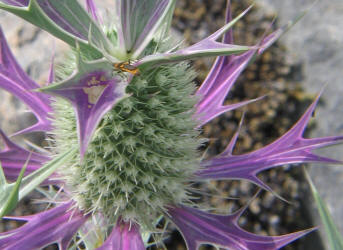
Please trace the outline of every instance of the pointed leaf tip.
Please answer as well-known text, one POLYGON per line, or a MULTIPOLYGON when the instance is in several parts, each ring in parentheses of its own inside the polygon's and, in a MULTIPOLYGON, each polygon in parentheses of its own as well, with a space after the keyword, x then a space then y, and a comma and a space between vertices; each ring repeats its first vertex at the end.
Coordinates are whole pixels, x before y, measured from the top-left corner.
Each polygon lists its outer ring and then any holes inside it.
POLYGON ((220 215, 204 212, 193 208, 185 207, 175 207, 168 210, 169 218, 177 226, 185 240, 189 250, 196 250, 203 244, 210 244, 219 247, 229 249, 249 250, 252 249, 262 249, 271 250, 278 249, 301 237, 314 230, 315 229, 311 229, 280 236, 267 236, 257 235, 246 231, 238 226, 237 219, 239 213, 231 215, 220 215))
POLYGON ((82 49, 91 51, 100 58, 102 55, 101 53, 103 48, 108 52, 113 50, 113 46, 101 29, 88 14, 77 0, 26 0, 14 1, 0 0, 0 8, 10 12, 22 18, 36 26, 46 31, 70 45, 70 46, 75 47, 75 41, 79 42, 82 49), (89 28, 92 25, 92 40, 87 42, 89 28), (18 6, 27 6, 27 8, 21 8, 18 6), (18 5, 19 1, 22 4, 18 5))
POLYGON ((13 219, 21 219, 28 222, 17 228, 7 232, 0 233, 0 249, 41 249, 51 244, 56 243, 59 245, 60 249, 68 249, 69 244, 77 231, 86 221, 89 217, 83 215, 80 211, 72 208, 72 202, 67 202, 43 212, 38 213, 30 216, 18 217, 13 219))
POLYGON ((321 220, 324 225, 325 232, 329 241, 330 249, 335 250, 339 250, 343 249, 343 238, 338 229, 333 218, 332 217, 328 208, 324 200, 322 199, 317 190, 311 179, 310 175, 308 173, 304 168, 306 178, 310 186, 315 202, 316 205, 320 215, 321 220))
POLYGON ((142 53, 164 24, 164 22, 167 17, 169 12, 173 10, 175 0, 161 0, 157 1, 153 0, 117 0, 116 5, 117 13, 120 18, 118 28, 118 35, 120 46, 122 51, 126 51, 131 58, 137 59, 142 53))
MULTIPOLYGON (((19 175, 22 168, 25 164, 28 158, 30 158, 27 167, 25 175, 29 174, 40 168, 44 163, 50 159, 48 155, 44 155, 37 153, 32 153, 25 149, 17 145, 10 140, 0 128, 0 137, 2 140, 4 148, 0 150, 0 159, 3 169, 4 174, 9 182, 14 182, 17 180, 19 175)), ((45 184, 51 181, 50 180, 46 180, 45 184)))
MULTIPOLYGON (((5 184, 5 186, 0 187, 2 190, 1 198, 0 217, 1 218, 9 213, 15 208, 18 203, 19 199, 19 191, 20 185, 22 180, 31 156, 31 153, 22 168, 16 181, 14 184, 5 184), (4 203, 3 199, 4 195, 7 199, 4 203)), ((0 163, 0 168, 2 169, 1 165, 0 163)))
POLYGON ((253 4, 252 4, 244 11, 235 18, 233 20, 229 19, 227 19, 228 22, 220 29, 214 33, 210 36, 208 37, 211 39, 217 40, 219 37, 223 35, 231 28, 243 17, 250 11, 253 6, 253 4))
POLYGON ((201 162, 204 168, 197 173, 199 179, 244 179, 254 183, 267 190, 272 191, 267 185, 257 178, 257 174, 267 169, 287 164, 308 163, 315 162, 319 163, 334 164, 340 163, 340 161, 335 160, 315 154, 313 150, 343 142, 343 136, 337 136, 308 139, 303 137, 303 134, 319 99, 319 94, 314 101, 303 115, 293 127, 281 137, 272 143, 262 148, 246 154, 238 155, 232 155, 229 150, 215 158, 201 162))
POLYGON ((77 147, 76 147, 69 149, 64 153, 54 158, 49 162, 45 164, 39 168, 23 178, 22 183, 20 187, 19 194, 19 200, 26 196, 26 195, 32 191, 38 186, 49 178, 57 169, 59 167, 66 164, 71 158, 75 157, 75 155, 77 151, 77 147))
POLYGON ((146 249, 143 242, 139 229, 138 225, 135 224, 130 222, 124 222, 120 220, 116 223, 118 224, 113 228, 112 232, 101 247, 97 248, 97 250, 144 250, 146 249))
POLYGON ((180 49, 174 52, 169 52, 156 54, 144 57, 138 61, 133 65, 143 67, 152 67, 159 64, 164 63, 171 63, 184 60, 191 60, 195 58, 207 56, 229 55, 240 54, 244 52, 257 49, 257 47, 244 46, 226 43, 229 41, 228 36, 224 37, 224 42, 218 42, 217 40, 227 32, 229 31, 231 27, 249 11, 252 6, 251 6, 237 17, 212 34, 206 38, 189 47, 180 49))
POLYGON ((100 18, 99 14, 98 16, 98 11, 95 5, 93 0, 86 0, 87 11, 89 12, 94 20, 100 22, 101 24, 102 20, 100 18))
POLYGON ((32 92, 32 90, 40 86, 30 78, 17 62, 12 53, 8 45, 3 32, 0 27, 0 87, 12 94, 25 103, 32 111, 37 118, 37 122, 33 125, 15 133, 15 135, 36 131, 47 131, 51 129, 51 122, 49 114, 52 110, 50 104, 50 100, 48 96, 44 94, 32 92))
POLYGON ((127 96, 125 89, 128 83, 132 79, 129 77, 126 78, 118 75, 114 76, 112 65, 105 60, 90 62, 85 62, 79 56, 78 68, 69 78, 59 83, 53 84, 43 88, 41 88, 41 91, 67 99, 73 105, 77 119, 77 125, 81 158, 85 153, 89 143, 97 126, 104 115, 119 101, 127 96))
MULTIPOLYGON (((261 54, 266 49, 272 45, 281 35, 288 30, 285 28, 281 28, 268 35, 264 35, 261 40, 261 41, 244 53, 239 55, 222 56, 218 57, 206 79, 197 91, 197 95, 201 98, 197 107, 197 117, 199 117, 202 125, 203 125, 223 113, 234 109, 241 106, 240 105, 225 108, 222 104, 230 90, 239 76, 243 71, 254 59, 257 54, 261 54)), ((233 43, 233 39, 231 26, 249 11, 252 6, 251 6, 240 15, 233 20, 231 19, 230 6, 230 1, 227 2, 226 19, 227 24, 211 36, 217 37, 222 34, 223 31, 226 31, 223 38, 223 43, 228 44, 233 43)), ((268 28, 265 34, 270 33, 268 28)))

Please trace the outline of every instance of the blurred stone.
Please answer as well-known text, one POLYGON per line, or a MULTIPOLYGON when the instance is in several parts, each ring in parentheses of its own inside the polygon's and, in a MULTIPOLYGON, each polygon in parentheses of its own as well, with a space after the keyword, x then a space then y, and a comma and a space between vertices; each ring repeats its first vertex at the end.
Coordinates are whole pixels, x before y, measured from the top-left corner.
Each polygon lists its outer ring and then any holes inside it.
MULTIPOLYGON (((214 156, 222 151, 229 142, 238 125, 244 110, 245 114, 244 122, 234 153, 239 154, 257 149, 273 141, 287 131, 297 120, 314 97, 303 92, 299 83, 302 79, 301 70, 301 64, 296 64, 288 54, 288 49, 283 46, 281 42, 278 42, 246 69, 231 91, 225 103, 233 103, 265 95, 267 96, 262 100, 235 111, 226 113, 215 119, 204 127, 204 136, 210 138, 209 145, 206 152, 208 157, 214 156)), ((306 215, 309 211, 302 209, 303 203, 309 192, 304 192, 302 171, 297 166, 289 169, 278 168, 262 172, 259 177, 271 186, 276 193, 291 202, 291 206, 270 193, 262 191, 243 215, 240 221, 243 228, 249 231, 261 234, 280 235, 311 227, 311 223, 306 215), (275 224, 275 216, 279 218, 275 224)), ((173 21, 174 28, 187 33, 188 28, 186 15, 181 14, 184 10, 190 8, 194 11, 206 5, 207 13, 203 17, 199 17, 197 26, 193 28, 186 40, 191 44, 199 40, 198 33, 208 35, 222 26, 225 13, 225 1, 208 1, 204 0, 194 1, 181 0, 177 2, 178 15, 173 21), (212 9, 221 9, 221 12, 212 12, 212 9)), ((208 188, 209 196, 204 198, 204 205, 210 203, 217 213, 226 213, 231 212, 245 205, 257 190, 256 186, 246 182, 232 181, 219 181, 208 188), (229 195, 225 198, 223 190, 229 195)), ((234 26, 234 37, 235 43, 252 45, 258 41, 277 13, 256 6, 234 26)), ((193 64, 200 74, 197 80, 200 84, 206 75, 213 61, 198 59, 193 64)), ((314 233, 289 245, 284 249, 307 249, 306 242, 317 242, 314 233)), ((249 6, 250 1, 232 1, 233 16, 236 16, 249 6)), ((278 21, 273 26, 277 28, 278 21)))
MULTIPOLYGON (((300 20, 285 36, 283 40, 285 44, 288 48, 294 62, 303 64, 303 73, 304 77, 302 85, 308 93, 318 93, 324 86, 325 88, 316 112, 316 127, 310 132, 311 136, 322 136, 339 135, 343 133, 343 100, 342 96, 343 92, 343 21, 342 17, 343 9, 343 2, 339 0, 316 1, 308 0, 289 0, 285 1, 281 0, 260 0, 257 2, 263 4, 263 8, 278 13, 279 22, 282 24, 295 17, 303 10, 309 9, 307 15, 300 20)), ((341 233, 343 234, 343 199, 342 195, 343 185, 343 171, 342 166, 313 166, 309 170, 311 176, 323 199, 327 202, 328 206, 341 233)), ((336 147, 320 151, 323 155, 337 159, 342 160, 343 146, 336 146, 336 147)), ((315 212, 313 217, 320 225, 319 217, 315 212)))
MULTIPOLYGON (((46 83, 53 53, 61 55, 61 51, 65 50, 66 46, 61 42, 58 41, 46 32, 39 29, 12 14, 1 11, 0 14, 1 25, 11 50, 18 62, 31 78, 41 85, 46 83)), ((0 104, 0 112, 1 116, 0 121, 0 126, 7 134, 11 134, 34 123, 35 118, 26 113, 27 109, 26 105, 3 90, 0 90, 0 97, 2 101, 0 104)))

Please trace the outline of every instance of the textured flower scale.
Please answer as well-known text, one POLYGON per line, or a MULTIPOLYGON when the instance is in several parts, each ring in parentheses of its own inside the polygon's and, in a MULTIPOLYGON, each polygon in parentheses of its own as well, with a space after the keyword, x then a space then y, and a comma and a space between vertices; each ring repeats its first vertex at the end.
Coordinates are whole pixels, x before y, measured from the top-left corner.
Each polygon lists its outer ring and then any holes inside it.
POLYGON ((211 159, 202 159, 199 149, 204 141, 199 136, 201 126, 224 113, 258 100, 250 100, 230 105, 224 105, 225 98, 238 77, 256 55, 260 54, 288 29, 289 25, 264 36, 255 46, 240 46, 233 43, 232 26, 247 13, 249 8, 233 20, 230 14, 230 0, 227 5, 226 23, 221 29, 190 47, 182 48, 168 36, 175 0, 116 0, 110 25, 106 28, 93 0, 85 0, 85 8, 75 0, 0 0, 0 8, 10 12, 45 30, 71 46, 70 54, 57 69, 51 68, 48 86, 42 88, 26 75, 14 58, 0 30, 0 86, 24 102, 37 118, 36 124, 14 135, 43 130, 52 143, 50 152, 42 151, 33 153, 17 145, 0 130, 5 147, 0 151, 1 170, 0 175, 0 214, 7 213, 9 208, 38 186, 54 185, 55 189, 49 189, 55 205, 43 212, 23 217, 5 217, 11 219, 25 221, 24 225, 11 231, 0 233, 0 248, 8 250, 23 249, 40 249, 50 244, 57 243, 61 249, 80 247, 90 249, 134 250, 145 249, 150 244, 161 244, 165 234, 164 224, 173 223, 184 237, 188 249, 194 250, 204 243, 227 249, 278 249, 313 230, 306 230, 281 236, 261 236, 243 230, 237 223, 246 206, 232 214, 222 215, 209 213, 210 209, 199 208, 192 194, 192 183, 200 181, 234 179, 248 180, 271 192, 270 188, 256 176, 261 171, 286 164, 310 162, 329 163, 340 162, 317 155, 313 150, 342 142, 343 136, 306 139, 303 134, 317 103, 319 96, 295 125, 278 140, 256 151, 240 155, 232 154, 239 130, 234 136, 224 152, 211 159), (197 90, 193 82, 196 74, 186 61, 205 56, 218 56, 206 79, 197 90), (20 172, 25 165, 25 178, 19 178, 20 172), (7 183, 5 179, 20 185, 17 192, 13 183, 7 183))

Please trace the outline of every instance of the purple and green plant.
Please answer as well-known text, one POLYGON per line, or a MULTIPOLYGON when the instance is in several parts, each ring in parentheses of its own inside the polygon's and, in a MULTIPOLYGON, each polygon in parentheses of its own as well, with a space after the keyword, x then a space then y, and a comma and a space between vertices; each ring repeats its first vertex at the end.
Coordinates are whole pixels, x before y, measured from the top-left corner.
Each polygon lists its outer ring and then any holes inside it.
POLYGON ((343 238, 339 231, 337 226, 334 220, 326 203, 322 198, 318 192, 308 173, 304 167, 304 170, 305 176, 310 186, 311 191, 314 199, 314 203, 316 206, 318 210, 323 227, 321 228, 323 232, 321 233, 325 233, 327 239, 328 245, 330 248, 328 249, 336 250, 343 249, 343 238))
POLYGON ((86 0, 86 9, 76 0, 0 0, 0 8, 24 19, 67 43, 71 47, 69 56, 55 69, 52 65, 46 87, 41 87, 27 75, 15 60, 1 30, 0 35, 0 86, 21 100, 33 113, 37 119, 35 124, 11 136, 40 131, 44 132, 52 145, 48 151, 33 152, 16 144, 1 130, 4 147, 0 152, 1 169, 0 176, 1 199, 0 210, 2 215, 7 214, 17 203, 36 188, 52 186, 46 194, 51 201, 50 208, 45 211, 28 216, 4 218, 26 222, 22 227, 0 234, 0 248, 8 250, 23 249, 40 249, 56 242, 61 249, 92 249, 133 250, 144 249, 150 244, 163 244, 165 229, 160 225, 173 223, 181 233, 189 250, 194 250, 204 243, 227 249, 278 249, 314 230, 310 229, 281 236, 263 236, 247 232, 239 226, 238 221, 245 207, 232 214, 215 214, 210 212, 211 208, 201 206, 194 201, 193 183, 215 180, 247 180, 269 191, 273 191, 256 176, 261 171, 283 165, 308 162, 335 163, 340 162, 315 154, 313 150, 342 142, 343 136, 336 136, 310 139, 304 138, 303 134, 315 108, 319 96, 290 130, 274 142, 258 150, 240 155, 232 154, 239 132, 238 130, 223 153, 211 159, 203 159, 199 149, 205 141, 199 136, 203 125, 224 113, 258 100, 250 100, 229 105, 224 105, 224 100, 238 77, 247 66, 286 31, 292 24, 272 32, 266 31, 266 35, 254 46, 244 46, 233 44, 232 26, 247 13, 249 8, 236 18, 231 18, 229 0, 227 4, 226 24, 213 34, 193 45, 184 48, 170 37, 171 20, 176 0, 117 0, 107 27, 92 0, 86 0), (198 89, 193 82, 196 73, 189 65, 188 60, 209 56, 218 56, 207 77, 198 89))

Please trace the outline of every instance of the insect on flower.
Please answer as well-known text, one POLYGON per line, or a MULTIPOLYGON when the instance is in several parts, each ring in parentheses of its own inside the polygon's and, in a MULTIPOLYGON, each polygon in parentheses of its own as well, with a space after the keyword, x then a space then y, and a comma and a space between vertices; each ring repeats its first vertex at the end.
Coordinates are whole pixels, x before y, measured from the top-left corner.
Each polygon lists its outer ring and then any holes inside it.
POLYGON ((113 65, 114 69, 124 72, 127 72, 133 75, 139 75, 140 73, 139 69, 132 65, 131 66, 131 61, 129 61, 127 62, 114 63, 113 65))

